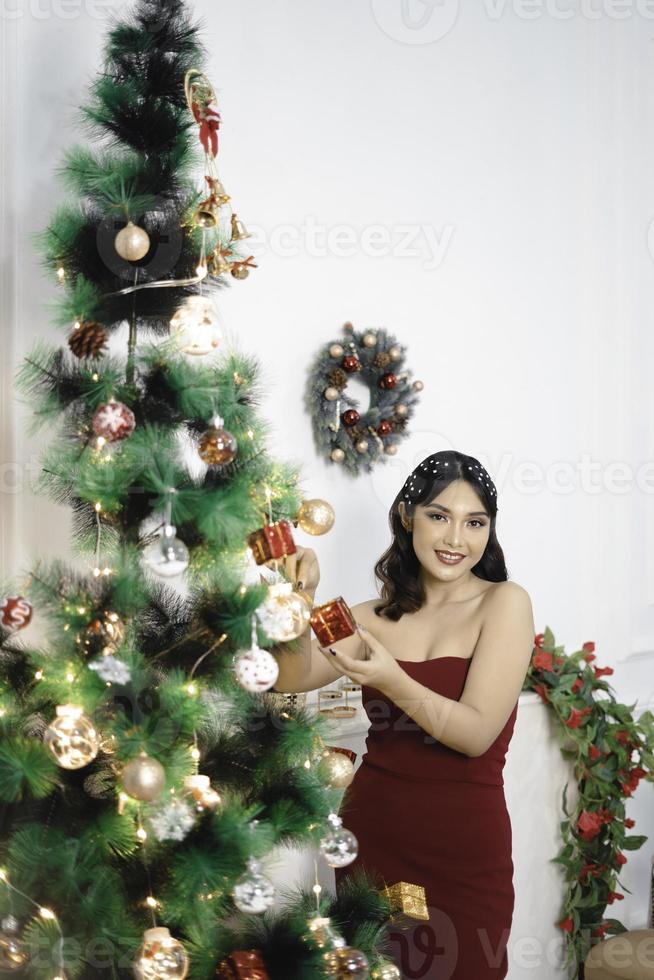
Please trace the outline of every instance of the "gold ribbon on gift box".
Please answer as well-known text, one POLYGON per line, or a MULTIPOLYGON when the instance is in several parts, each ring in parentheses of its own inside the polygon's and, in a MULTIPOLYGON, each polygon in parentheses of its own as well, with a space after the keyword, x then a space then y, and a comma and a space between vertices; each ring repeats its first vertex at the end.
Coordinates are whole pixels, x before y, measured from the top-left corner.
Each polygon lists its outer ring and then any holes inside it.
POLYGON ((392 917, 390 921, 396 921, 399 914, 423 921, 429 921, 429 915, 427 907, 425 888, 420 885, 401 881, 392 885, 384 887, 381 891, 382 896, 388 899, 391 904, 392 917))

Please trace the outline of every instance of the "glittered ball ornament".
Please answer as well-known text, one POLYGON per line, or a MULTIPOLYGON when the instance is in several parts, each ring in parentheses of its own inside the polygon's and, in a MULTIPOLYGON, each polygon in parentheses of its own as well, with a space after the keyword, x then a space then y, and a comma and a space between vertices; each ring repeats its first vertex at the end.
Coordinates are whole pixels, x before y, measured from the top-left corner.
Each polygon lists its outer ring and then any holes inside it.
POLYGON ((276 643, 287 642, 300 636, 306 629, 309 624, 311 609, 307 601, 299 591, 294 591, 292 582, 278 582, 270 585, 266 599, 256 610, 256 614, 262 627, 268 636, 276 643))
POLYGON ((180 349, 185 353, 191 355, 206 355, 217 349, 220 345, 223 335, 221 319, 213 303, 209 297, 201 295, 187 296, 170 320, 170 332, 180 349))
POLYGON ((114 241, 114 246, 119 256, 128 261, 138 261, 146 255, 150 247, 150 239, 146 231, 135 224, 130 220, 125 227, 118 232, 114 241))
POLYGON ((342 827, 342 818, 332 812, 328 817, 329 830, 319 842, 319 848, 327 863, 332 867, 343 867, 348 865, 356 859, 358 854, 358 842, 354 834, 342 827))
POLYGON ((44 743, 54 757, 58 765, 69 770, 79 769, 89 764, 96 756, 100 747, 100 739, 92 722, 84 713, 83 707, 74 704, 57 705, 56 716, 44 732, 44 743))
POLYGON ((279 672, 279 667, 276 659, 270 652, 257 646, 253 646, 237 655, 234 662, 234 671, 237 681, 243 688, 251 693, 263 692, 270 689, 277 679, 279 672))
POLYGON ((136 424, 134 415, 130 408, 122 403, 113 399, 108 402, 99 406, 94 415, 92 421, 93 430, 97 436, 102 438, 107 442, 112 443, 127 438, 134 430, 136 424))
POLYGON ((226 465, 233 461, 237 453, 237 442, 234 436, 225 429, 223 419, 217 415, 212 421, 211 427, 204 432, 200 439, 198 446, 198 452, 202 460, 209 465, 226 465))
POLYGON ((149 756, 143 750, 136 758, 129 761, 123 768, 121 775, 121 781, 124 790, 131 798, 146 802, 154 800, 163 791, 165 784, 165 770, 161 763, 156 759, 149 756))
POLYGON ((346 355, 341 362, 341 367, 348 373, 355 373, 361 369, 361 363, 355 355, 346 355))
POLYGON ((133 971, 138 980, 183 980, 187 975, 189 967, 189 960, 183 945, 180 941, 171 936, 169 929, 165 927, 154 927, 144 931, 142 944, 133 963, 133 971))
POLYGON ((382 389, 387 390, 391 389, 395 387, 397 383, 397 379, 396 375, 392 372, 387 372, 380 377, 378 381, 378 386, 382 389))
POLYGON ((7 915, 0 924, 0 973, 13 973, 22 970, 29 958, 26 945, 18 935, 19 922, 13 915, 7 915))
POLYGON ((369 961, 363 952, 345 945, 345 941, 341 940, 342 945, 337 945, 335 949, 328 950, 322 954, 324 976, 340 980, 369 980, 369 961))
POLYGON ((316 536, 327 533, 333 526, 335 519, 335 513, 333 507, 326 501, 319 498, 311 498, 303 502, 298 512, 297 519, 299 527, 307 533, 316 536))
POLYGON ((236 880, 232 894, 235 905, 240 911, 255 914, 261 914, 271 907, 275 898, 275 890, 271 881, 261 873, 261 866, 259 861, 251 857, 248 861, 248 870, 236 880))
POLYGON ((388 961, 380 963, 374 967, 370 973, 370 980, 401 980, 401 973, 398 967, 394 964, 388 961))
POLYGON ((5 628, 12 631, 23 629, 30 623, 34 609, 27 599, 19 595, 11 595, 5 597, 0 604, 0 621, 5 628))
POLYGON ((156 538, 143 552, 143 559, 147 567, 153 572, 159 576, 167 578, 176 576, 183 573, 188 567, 189 561, 189 551, 183 541, 177 537, 175 525, 165 525, 162 535, 156 538))
POLYGON ((319 764, 319 773, 328 785, 338 788, 345 788, 350 785, 353 779, 355 771, 353 763, 346 754, 329 749, 325 749, 319 764))
POLYGON ((353 426, 357 424, 360 418, 359 412, 354 409, 349 409, 343 412, 341 417, 344 425, 348 427, 353 426))

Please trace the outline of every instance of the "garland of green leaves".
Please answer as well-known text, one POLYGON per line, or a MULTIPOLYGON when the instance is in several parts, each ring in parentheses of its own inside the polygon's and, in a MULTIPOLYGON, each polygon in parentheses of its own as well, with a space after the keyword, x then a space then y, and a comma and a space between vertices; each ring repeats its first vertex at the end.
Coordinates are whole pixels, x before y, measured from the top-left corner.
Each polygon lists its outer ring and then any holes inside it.
POLYGON ((623 851, 639 849, 648 838, 642 835, 626 835, 635 822, 625 816, 625 799, 631 796, 642 778, 654 783, 654 715, 648 710, 641 713, 636 723, 632 714, 637 702, 630 706, 618 703, 610 685, 601 678, 613 674, 613 668, 593 666, 595 644, 591 641, 584 643, 580 651, 566 656, 563 646, 556 646, 553 633, 547 627, 545 632, 536 635, 534 652, 525 683, 525 690, 534 691, 552 709, 563 757, 573 762, 573 771, 578 784, 578 800, 573 810, 567 808, 567 782, 561 799, 565 818, 560 825, 564 845, 553 861, 562 867, 566 888, 562 918, 557 924, 567 938, 567 963, 579 971, 594 941, 601 941, 606 935, 624 932, 626 927, 617 919, 604 917, 606 907, 625 897, 616 887, 625 888, 617 877, 627 859, 623 851))
POLYGON ((311 418, 315 445, 320 455, 356 475, 362 470, 371 471, 375 463, 396 454, 399 444, 407 434, 406 429, 419 393, 424 386, 421 380, 411 380, 409 371, 404 369, 404 350, 393 335, 381 328, 356 331, 350 322, 343 325, 347 340, 330 341, 319 351, 309 372, 305 400, 306 408, 311 418), (356 373, 370 389, 370 403, 366 413, 357 411, 358 401, 346 392, 348 379, 356 373))

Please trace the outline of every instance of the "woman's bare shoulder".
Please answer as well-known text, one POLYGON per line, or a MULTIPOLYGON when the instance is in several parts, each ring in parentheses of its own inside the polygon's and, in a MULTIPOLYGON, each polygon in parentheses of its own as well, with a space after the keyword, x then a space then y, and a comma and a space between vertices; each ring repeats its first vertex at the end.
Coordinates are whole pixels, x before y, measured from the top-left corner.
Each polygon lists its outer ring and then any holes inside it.
POLYGON ((350 607, 355 618, 359 620, 365 627, 370 628, 374 621, 379 618, 374 611, 374 607, 381 604, 384 601, 378 597, 360 602, 350 607))
POLYGON ((527 590, 518 583, 512 580, 503 581, 492 583, 483 597, 483 605, 487 608, 493 607, 497 604, 531 605, 531 599, 527 590))

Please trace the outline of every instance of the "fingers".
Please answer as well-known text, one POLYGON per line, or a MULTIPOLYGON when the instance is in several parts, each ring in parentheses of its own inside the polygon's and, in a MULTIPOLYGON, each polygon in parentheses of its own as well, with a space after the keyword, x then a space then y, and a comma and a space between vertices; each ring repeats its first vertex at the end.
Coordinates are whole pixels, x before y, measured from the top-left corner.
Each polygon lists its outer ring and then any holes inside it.
POLYGON ((319 648, 329 661, 344 672, 351 676, 351 671, 361 672, 361 661, 356 660, 341 652, 336 651, 334 647, 326 648, 321 646, 319 648))

